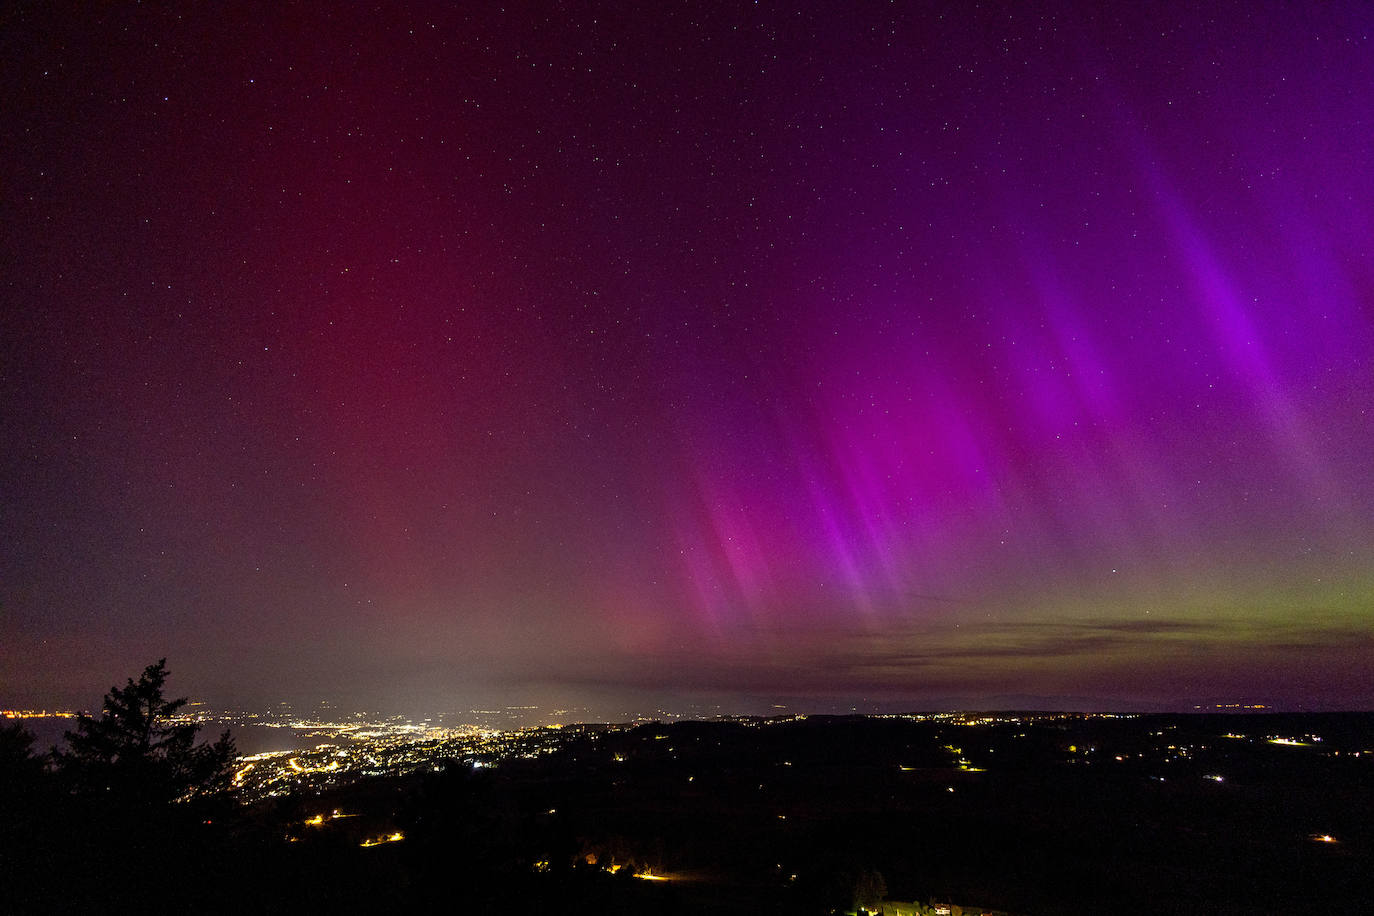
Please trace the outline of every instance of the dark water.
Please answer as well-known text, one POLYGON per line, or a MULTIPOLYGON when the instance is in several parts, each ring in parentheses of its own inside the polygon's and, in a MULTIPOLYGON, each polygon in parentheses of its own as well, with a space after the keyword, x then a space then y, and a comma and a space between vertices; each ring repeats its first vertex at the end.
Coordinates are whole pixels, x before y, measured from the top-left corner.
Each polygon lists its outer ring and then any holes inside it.
POLYGON ((36 737, 31 749, 37 754, 46 754, 55 746, 64 743, 64 733, 69 730, 75 730, 77 721, 75 718, 44 717, 40 718, 6 719, 0 720, 0 724, 7 726, 17 724, 36 737))
MULTIPOLYGON (((203 741, 214 741, 227 727, 234 740, 239 754, 244 756, 275 750, 302 750, 312 748, 323 743, 347 744, 348 738, 333 738, 314 729, 280 728, 257 725, 210 725, 202 726, 198 738, 203 741)), ((56 746, 63 745, 65 732, 76 729, 77 720, 73 718, 42 717, 18 719, 0 720, 0 724, 19 724, 34 736, 33 751, 37 754, 46 754, 56 746)))
POLYGON ((348 744, 350 739, 333 737, 312 729, 301 729, 286 727, 270 727, 258 725, 204 726, 200 732, 202 740, 215 740, 227 727, 239 753, 244 756, 270 751, 311 749, 321 744, 348 744))

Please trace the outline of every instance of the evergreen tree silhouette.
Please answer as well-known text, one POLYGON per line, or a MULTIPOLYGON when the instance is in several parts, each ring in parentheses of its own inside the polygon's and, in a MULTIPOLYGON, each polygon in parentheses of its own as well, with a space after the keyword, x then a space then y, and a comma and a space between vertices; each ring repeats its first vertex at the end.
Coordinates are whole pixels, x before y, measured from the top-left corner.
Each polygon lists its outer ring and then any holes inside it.
POLYGON ((146 668, 137 682, 130 678, 124 688, 112 687, 100 717, 81 715, 76 730, 65 733, 68 749, 55 753, 56 763, 78 793, 115 794, 130 802, 173 802, 229 788, 236 748, 227 730, 212 744, 195 744, 199 725, 175 720, 187 699, 165 700, 163 691, 168 672, 165 658, 146 668))

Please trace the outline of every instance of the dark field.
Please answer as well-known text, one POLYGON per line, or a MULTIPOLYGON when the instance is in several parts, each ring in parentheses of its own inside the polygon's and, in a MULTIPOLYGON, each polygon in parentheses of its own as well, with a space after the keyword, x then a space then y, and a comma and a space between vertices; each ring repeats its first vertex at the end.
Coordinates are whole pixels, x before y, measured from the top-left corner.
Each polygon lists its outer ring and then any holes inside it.
POLYGON ((860 899, 952 904, 1014 914, 1364 912, 1374 876, 1374 715, 1274 716, 1012 717, 1005 714, 981 724, 889 718, 719 721, 566 731, 537 756, 476 768, 464 762, 421 777, 362 781, 324 796, 294 796, 246 809, 229 805, 192 823, 176 811, 147 816, 112 805, 96 812, 59 798, 40 811, 31 792, 16 810, 27 831, 5 864, 14 912, 125 908, 145 899, 171 911, 392 912, 421 908, 463 913, 827 913, 851 911, 860 899), (363 847, 362 842, 397 835, 403 840, 363 847))

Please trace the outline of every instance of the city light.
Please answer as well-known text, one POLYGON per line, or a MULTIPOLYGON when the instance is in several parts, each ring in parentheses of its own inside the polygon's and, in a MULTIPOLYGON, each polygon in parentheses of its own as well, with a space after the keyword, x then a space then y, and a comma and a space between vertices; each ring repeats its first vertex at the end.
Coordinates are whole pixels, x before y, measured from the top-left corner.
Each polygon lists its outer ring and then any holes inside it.
POLYGON ((401 841, 405 838, 402 832, 395 832, 384 836, 365 840, 360 843, 360 847, 367 848, 401 841))

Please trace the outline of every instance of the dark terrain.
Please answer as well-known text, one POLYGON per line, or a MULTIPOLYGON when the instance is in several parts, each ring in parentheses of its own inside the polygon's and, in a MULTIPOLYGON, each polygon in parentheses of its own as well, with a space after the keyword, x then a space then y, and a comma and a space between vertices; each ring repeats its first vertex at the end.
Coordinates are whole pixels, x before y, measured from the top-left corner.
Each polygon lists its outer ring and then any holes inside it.
POLYGON ((96 810, 55 793, 35 774, 28 792, 9 791, 4 872, 13 912, 125 909, 141 902, 169 912, 373 912, 426 908, 459 913, 827 913, 849 911, 878 874, 887 901, 949 902, 1015 914, 1364 912, 1374 885, 1374 714, 1065 717, 1004 715, 984 724, 858 717, 690 722, 563 732, 540 754, 479 767, 460 761, 420 777, 365 780, 327 795, 287 797, 247 809, 219 801, 216 810, 139 812, 111 803, 96 810), (405 840, 363 848, 362 840, 394 833, 405 840))

